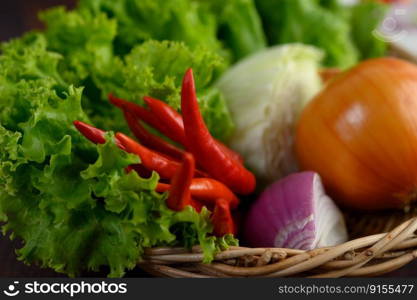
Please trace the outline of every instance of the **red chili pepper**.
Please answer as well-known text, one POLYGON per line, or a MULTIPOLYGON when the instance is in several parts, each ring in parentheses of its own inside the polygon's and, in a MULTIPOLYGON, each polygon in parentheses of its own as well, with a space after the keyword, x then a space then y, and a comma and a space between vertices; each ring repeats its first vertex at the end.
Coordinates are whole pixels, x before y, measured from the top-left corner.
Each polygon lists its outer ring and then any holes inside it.
MULTIPOLYGON (((81 134, 85 137, 92 142, 96 144, 103 144, 106 142, 105 138, 105 134, 106 132, 81 121, 77 120, 73 122, 74 125, 81 134)), ((123 146, 121 145, 117 139, 116 140, 116 145, 123 150, 125 150, 123 146)))
POLYGON ((212 204, 214 203, 213 198, 222 198, 226 200, 229 204, 231 209, 236 209, 239 203, 239 200, 233 192, 225 185, 219 181, 209 178, 194 178, 192 182, 191 189, 192 196, 199 200, 206 203, 212 204))
POLYGON ((83 122, 77 120, 73 122, 74 125, 80 133, 81 133, 89 140, 96 144, 103 144, 106 142, 105 137, 105 131, 101 130, 83 122))
MULTIPOLYGON (((187 148, 184 128, 183 117, 174 109, 163 101, 146 96, 144 98, 145 102, 154 114, 158 118, 164 121, 172 130, 172 135, 167 137, 180 143, 187 148)), ((232 150, 216 139, 215 141, 224 152, 240 162, 244 162, 243 161, 242 157, 237 153, 232 150)))
MULTIPOLYGON (((116 136, 116 142, 119 147, 127 152, 137 154, 141 158, 142 164, 146 169, 150 170, 154 170, 163 178, 171 178, 175 175, 176 169, 181 165, 177 162, 171 161, 155 152, 150 150, 134 141, 128 137, 122 134, 118 133, 116 136)), ((103 144, 105 143, 105 131, 102 130, 80 121, 73 121, 75 127, 88 139, 94 143, 103 144)))
POLYGON ((183 145, 183 143, 185 140, 184 133, 182 138, 178 133, 178 129, 169 119, 168 121, 156 115, 151 111, 143 107, 131 102, 118 98, 111 94, 109 94, 109 98, 111 103, 123 110, 127 110, 133 114, 139 119, 151 126, 172 140, 183 145))
POLYGON ((211 218, 212 223, 214 227, 213 230, 214 234, 219 237, 223 236, 227 234, 236 234, 236 227, 232 216, 230 211, 229 204, 226 200, 220 198, 216 202, 216 204, 213 212, 211 218))
POLYGON ((151 114, 148 110, 141 106, 137 105, 136 104, 117 97, 112 94, 109 94, 108 97, 110 102, 117 107, 121 108, 122 110, 127 109, 136 115, 145 122, 156 128, 160 123, 160 121, 151 114))
POLYGON ((180 166, 180 163, 171 160, 153 151, 148 149, 142 145, 138 143, 129 137, 121 133, 117 133, 116 137, 124 147, 127 152, 135 154, 139 156, 141 160, 142 165, 149 170, 153 170, 157 172, 162 178, 172 178, 175 174, 177 170, 180 166))
MULTIPOLYGON (((236 209, 239 203, 239 200, 229 188, 222 183, 214 179, 208 178, 193 178, 191 184, 190 189, 192 197, 197 200, 202 202, 212 207, 215 205, 217 199, 221 198, 226 200, 229 204, 231 209, 236 209)), ((158 183, 156 191, 161 193, 169 190, 171 185, 163 183, 158 183)))
POLYGON ((137 139, 144 145, 160 153, 168 155, 168 156, 176 159, 180 159, 183 157, 184 151, 181 149, 167 142, 158 136, 154 135, 144 128, 144 127, 140 122, 133 114, 126 110, 124 110, 124 115, 130 129, 137 139))
POLYGON ((182 117, 180 113, 164 102, 160 100, 147 96, 143 97, 145 102, 154 116, 160 120, 165 123, 165 125, 171 130, 167 133, 167 137, 185 146, 186 139, 185 138, 184 127, 182 117))
POLYGON ((190 68, 184 76, 181 95, 181 104, 185 133, 187 141, 187 146, 198 162, 205 170, 216 179, 224 183, 235 192, 243 195, 252 193, 255 190, 256 182, 254 175, 246 169, 243 165, 226 154, 216 142, 209 132, 205 124, 199 109, 195 89, 193 74, 190 68))
POLYGON ((167 199, 167 206, 171 209, 176 211, 180 211, 184 209, 187 205, 191 205, 193 207, 198 211, 201 211, 202 206, 191 198, 190 186, 192 181, 195 170, 195 163, 194 158, 190 153, 185 153, 183 161, 181 165, 176 173, 171 180, 171 185, 169 191, 169 195, 167 199))
MULTIPOLYGON (((161 178, 165 178, 169 179, 173 177, 180 164, 179 162, 172 160, 156 152, 148 149, 130 138, 121 133, 117 133, 115 139, 117 146, 127 152, 137 154, 141 159, 141 165, 150 171, 155 171, 159 174, 161 178)), ((81 134, 94 143, 99 144, 105 144, 105 131, 102 130, 80 121, 73 121, 74 124, 81 134)), ((195 175, 199 177, 208 177, 206 173, 196 169, 195 175)))
MULTIPOLYGON (((186 141, 182 116, 175 110, 164 102, 160 100, 145 96, 144 99, 150 109, 150 111, 136 104, 116 97, 109 93, 110 102, 121 109, 128 110, 138 118, 159 131, 170 139, 186 147, 186 141)), ((237 153, 229 148, 219 141, 217 139, 216 142, 223 151, 234 159, 242 163, 243 161, 242 157, 237 153)))
MULTIPOLYGON (((126 152, 132 153, 137 155, 141 158, 141 163, 146 169, 154 171, 158 173, 161 178, 171 179, 175 174, 177 170, 181 165, 178 161, 172 160, 156 152, 145 147, 129 137, 121 133, 116 133, 116 138, 126 152)), ((200 177, 206 177, 207 174, 197 169, 196 169, 193 175, 200 177)))
POLYGON ((242 164, 244 160, 243 159, 238 153, 229 148, 225 145, 219 141, 217 139, 216 142, 220 149, 227 155, 232 159, 237 161, 238 163, 242 164))

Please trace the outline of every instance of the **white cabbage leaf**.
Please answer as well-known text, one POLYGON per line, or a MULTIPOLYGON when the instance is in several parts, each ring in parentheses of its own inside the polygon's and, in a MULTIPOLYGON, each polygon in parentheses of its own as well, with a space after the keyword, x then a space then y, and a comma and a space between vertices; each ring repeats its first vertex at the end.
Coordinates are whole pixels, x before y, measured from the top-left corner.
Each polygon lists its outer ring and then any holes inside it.
POLYGON ((297 166, 293 151, 293 145, 296 122, 303 108, 321 89, 322 83, 319 73, 320 63, 323 58, 322 51, 314 47, 301 44, 288 44, 270 48, 255 54, 241 61, 226 72, 216 84, 224 95, 236 126, 236 130, 229 143, 231 147, 243 156, 247 165, 257 176, 261 182, 268 183, 283 177, 297 170, 297 166))

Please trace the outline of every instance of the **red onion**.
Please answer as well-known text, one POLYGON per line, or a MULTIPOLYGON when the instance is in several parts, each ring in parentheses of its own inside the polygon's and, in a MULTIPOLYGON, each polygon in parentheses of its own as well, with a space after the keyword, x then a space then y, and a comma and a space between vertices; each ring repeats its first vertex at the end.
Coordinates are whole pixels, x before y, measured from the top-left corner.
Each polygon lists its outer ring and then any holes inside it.
POLYGON ((293 174, 273 184, 264 191, 250 209, 244 228, 245 239, 252 247, 278 247, 308 250, 320 247, 332 246, 347 241, 347 233, 343 215, 335 204, 325 193, 319 174, 312 172, 303 172, 293 174))

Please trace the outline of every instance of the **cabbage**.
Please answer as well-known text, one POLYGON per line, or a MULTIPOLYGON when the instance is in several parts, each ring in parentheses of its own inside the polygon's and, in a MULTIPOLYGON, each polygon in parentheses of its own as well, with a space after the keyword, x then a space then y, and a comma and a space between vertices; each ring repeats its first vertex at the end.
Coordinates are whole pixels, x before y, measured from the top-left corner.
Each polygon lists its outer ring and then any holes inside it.
POLYGON ((231 147, 242 154, 248 166, 257 175, 258 179, 266 183, 273 181, 297 170, 295 159, 292 151, 295 127, 295 123, 303 107, 321 89, 321 79, 318 73, 318 69, 323 56, 322 50, 301 44, 288 44, 268 49, 251 56, 229 69, 219 80, 216 85, 223 92, 235 123, 236 129, 230 141, 231 147))

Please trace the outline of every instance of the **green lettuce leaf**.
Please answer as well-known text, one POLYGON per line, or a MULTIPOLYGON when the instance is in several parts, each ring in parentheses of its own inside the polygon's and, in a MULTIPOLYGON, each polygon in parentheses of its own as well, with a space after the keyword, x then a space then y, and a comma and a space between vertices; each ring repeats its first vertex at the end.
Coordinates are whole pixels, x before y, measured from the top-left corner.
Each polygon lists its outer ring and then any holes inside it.
POLYGON ((359 60, 364 60, 369 58, 385 56, 387 52, 388 44, 384 41, 376 37, 374 33, 377 30, 388 10, 389 6, 381 1, 360 1, 354 5, 348 6, 343 5, 337 0, 320 0, 320 5, 331 11, 335 15, 347 22, 351 28, 351 34, 352 40, 359 51, 359 60))
POLYGON ((60 69, 61 73, 66 80, 75 84, 79 84, 89 76, 92 70, 100 70, 104 72, 110 68, 113 62, 113 41, 116 35, 116 31, 117 25, 115 20, 108 19, 104 13, 93 15, 88 10, 72 11, 66 11, 64 7, 57 7, 41 13, 39 18, 46 23, 47 27, 45 34, 48 44, 48 49, 59 53, 66 58, 60 62, 64 65, 60 69))
POLYGON ((350 26, 346 21, 320 5, 318 0, 312 0, 308 1, 300 0, 281 0, 277 1, 265 0, 256 0, 257 6, 262 18, 264 26, 270 44, 302 43, 316 46, 326 51, 326 55, 324 63, 327 66, 334 66, 344 68, 352 66, 358 61, 358 53, 350 35, 350 26))
POLYGON ((344 5, 338 0, 255 0, 268 40, 271 45, 297 42, 315 46, 324 50, 326 54, 324 65, 330 67, 349 68, 361 60, 385 55, 387 50, 386 43, 374 37, 373 32, 381 22, 388 6, 378 1, 361 1, 354 5, 348 6, 344 5))
POLYGON ((114 19, 110 19, 103 13, 93 15, 89 10, 68 11, 63 7, 56 7, 41 13, 40 17, 45 23, 47 28, 45 34, 48 49, 61 54, 64 58, 59 62, 58 69, 62 77, 68 82, 85 87, 82 100, 83 108, 90 118, 100 127, 121 131, 126 130, 121 114, 110 105, 107 100, 107 95, 101 92, 98 86, 101 81, 106 81, 112 91, 123 86, 123 78, 121 74, 123 66, 121 59, 113 55, 113 42, 116 35, 117 24, 114 19), (105 124, 104 119, 112 120, 112 124, 105 124), (103 127, 107 125, 113 125, 116 127, 103 127))
POLYGON ((112 135, 108 135, 107 144, 97 146, 98 159, 92 164, 88 165, 78 160, 71 151, 71 138, 65 138, 65 147, 58 145, 48 164, 41 167, 36 163, 26 159, 22 153, 16 157, 21 146, 17 143, 19 136, 0 127, 1 138, 0 142, 1 146, 11 150, 8 159, 2 157, 0 168, 0 182, 7 188, 0 191, 0 206, 7 217, 7 222, 3 229, 4 234, 10 230, 24 241, 23 247, 17 251, 20 259, 31 263, 35 262, 72 276, 78 276, 83 269, 96 271, 102 266, 109 266, 110 270, 109 277, 119 277, 124 275, 125 270, 135 267, 142 255, 144 248, 158 245, 191 247, 197 244, 201 245, 207 262, 211 261, 215 252, 237 243, 235 239, 224 237, 220 239, 208 235, 212 230, 208 212, 205 208, 200 214, 190 207, 178 213, 167 208, 165 204, 165 194, 157 194, 154 190, 159 178, 155 173, 150 179, 142 179, 134 172, 125 175, 124 169, 127 165, 140 162, 138 157, 126 154, 114 144, 112 135), (187 228, 186 233, 177 231, 179 227, 187 228), (15 162, 10 157, 19 159, 15 162))
POLYGON ((260 17, 257 11, 253 0, 228 0, 230 1, 214 0, 209 1, 203 0, 192 0, 202 5, 208 5, 208 11, 216 17, 217 24, 217 33, 218 37, 223 43, 226 48, 231 52, 233 61, 239 60, 246 56, 263 49, 266 47, 266 38, 262 26, 260 17))

